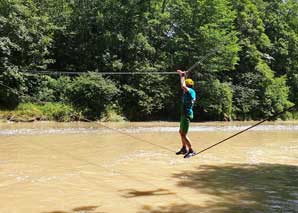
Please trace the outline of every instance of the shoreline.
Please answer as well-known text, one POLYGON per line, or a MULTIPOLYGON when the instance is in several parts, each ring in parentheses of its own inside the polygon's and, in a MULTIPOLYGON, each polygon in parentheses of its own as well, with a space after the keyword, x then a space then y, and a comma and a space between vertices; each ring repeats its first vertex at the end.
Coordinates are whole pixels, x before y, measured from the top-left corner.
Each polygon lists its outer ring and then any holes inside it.
MULTIPOLYGON (((95 130, 106 129, 123 129, 127 130, 132 129, 151 129, 155 131, 168 131, 172 128, 179 128, 179 121, 148 121, 132 122, 128 121, 120 122, 102 122, 98 121, 90 122, 75 121, 67 122, 45 121, 25 122, 16 122, 6 121, 0 120, 0 130, 4 130, 7 129, 11 130, 28 129, 32 129, 36 130, 41 129, 78 129, 78 131, 85 129, 95 130)), ((228 121, 230 122, 222 121, 209 121, 207 122, 192 122, 190 126, 191 130, 189 131, 200 131, 203 129, 207 130, 211 128, 219 130, 225 129, 229 131, 233 130, 238 131, 239 129, 246 128, 258 123, 258 121, 228 121)), ((270 129, 275 130, 273 129, 279 130, 283 126, 286 128, 298 126, 298 120, 290 121, 266 121, 258 126, 266 126, 270 129)))
MULTIPOLYGON (((164 120, 134 121, 103 121, 99 120, 91 121, 83 120, 85 119, 78 121, 61 121, 63 122, 52 120, 36 120, 30 121, 32 120, 26 121, 21 120, 19 121, 15 121, 3 119, 0 118, 0 124, 5 124, 3 123, 10 124, 35 124, 40 123, 44 124, 48 123, 67 124, 79 124, 77 123, 84 124, 92 124, 96 123, 109 124, 123 124, 127 123, 142 124, 148 124, 152 123, 161 124, 170 124, 179 123, 179 120, 174 121, 164 120)), ((263 120, 254 120, 242 121, 236 120, 234 121, 191 121, 191 125, 202 124, 208 125, 219 124, 225 125, 226 124, 239 124, 243 123, 248 124, 254 124, 263 120)), ((289 124, 293 123, 294 124, 298 124, 298 120, 276 120, 274 121, 266 121, 263 123, 280 124, 289 124)))
MULTIPOLYGON (((122 133, 140 134, 145 133, 178 133, 179 127, 179 122, 165 122, 161 121, 147 122, 74 122, 63 122, 42 121, 38 122, 29 123, 19 122, 18 123, 12 122, 0 123, 0 136, 34 135, 51 135, 74 134, 92 134, 105 133, 109 134, 122 133)), ((190 134, 197 132, 239 132, 255 124, 257 122, 193 122, 190 127, 190 134)), ((255 131, 271 132, 298 131, 298 121, 279 121, 275 122, 265 122, 260 125, 253 128, 249 131, 257 132, 255 131)))

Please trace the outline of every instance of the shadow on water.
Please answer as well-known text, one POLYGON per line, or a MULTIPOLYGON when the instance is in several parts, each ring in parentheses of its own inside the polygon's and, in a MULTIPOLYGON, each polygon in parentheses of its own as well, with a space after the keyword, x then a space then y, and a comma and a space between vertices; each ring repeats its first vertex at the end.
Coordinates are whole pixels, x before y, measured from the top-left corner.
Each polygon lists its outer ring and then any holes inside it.
POLYGON ((140 191, 133 189, 128 189, 126 190, 122 190, 119 192, 123 192, 126 194, 122 195, 122 196, 126 198, 131 198, 145 196, 156 196, 169 195, 176 194, 166 189, 160 189, 145 191, 140 191))
POLYGON ((84 213, 82 212, 87 213, 106 213, 104 212, 97 211, 97 208, 100 206, 80 206, 82 207, 77 207, 69 211, 59 211, 59 210, 47 212, 42 212, 45 213, 84 213))
POLYGON ((158 207, 145 205, 140 212, 145 213, 176 213, 180 212, 187 213, 203 212, 222 213, 238 212, 241 213, 262 213, 260 212, 277 213, 293 213, 298 212, 298 166, 275 164, 229 164, 227 165, 219 166, 203 165, 194 170, 174 174, 173 177, 178 180, 178 186, 185 187, 197 190, 198 194, 194 193, 193 196, 200 196, 203 198, 204 195, 212 196, 212 198, 201 206, 191 204, 162 206, 158 207))

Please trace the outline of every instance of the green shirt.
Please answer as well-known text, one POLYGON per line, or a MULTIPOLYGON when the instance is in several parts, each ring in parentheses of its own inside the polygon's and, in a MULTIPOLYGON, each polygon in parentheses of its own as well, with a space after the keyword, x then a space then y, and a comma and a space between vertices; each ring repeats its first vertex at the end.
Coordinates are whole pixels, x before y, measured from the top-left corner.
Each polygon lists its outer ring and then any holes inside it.
POLYGON ((196 93, 193 88, 188 88, 189 90, 188 92, 184 92, 182 98, 182 105, 181 114, 187 117, 193 118, 193 109, 194 103, 196 99, 196 93))

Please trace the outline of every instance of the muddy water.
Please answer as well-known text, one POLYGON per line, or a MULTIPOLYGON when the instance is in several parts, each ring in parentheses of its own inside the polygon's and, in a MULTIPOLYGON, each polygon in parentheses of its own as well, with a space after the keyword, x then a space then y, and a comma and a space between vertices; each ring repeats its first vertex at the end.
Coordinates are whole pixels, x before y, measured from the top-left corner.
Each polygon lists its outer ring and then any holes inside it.
MULTIPOLYGON (((187 160, 172 153, 180 147, 180 141, 177 131, 177 123, 139 123, 105 124, 108 129, 97 123, 90 124, 82 123, 63 124, 51 123, 13 124, 1 123, 0 128, 0 213, 53 213, 102 212, 154 213, 241 212, 298 212, 298 123, 267 123, 255 129, 251 130, 199 155, 187 160)), ((195 149, 199 151, 247 127, 253 123, 202 123, 192 124, 190 135, 195 149)))

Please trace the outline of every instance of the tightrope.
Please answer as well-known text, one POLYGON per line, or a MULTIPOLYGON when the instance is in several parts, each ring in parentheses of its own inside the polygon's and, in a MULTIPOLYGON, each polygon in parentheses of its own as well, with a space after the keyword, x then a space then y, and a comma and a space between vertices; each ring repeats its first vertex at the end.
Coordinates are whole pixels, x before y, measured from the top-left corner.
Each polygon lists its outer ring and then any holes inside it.
POLYGON ((295 108, 296 108, 296 105, 295 105, 293 106, 292 106, 284 110, 269 117, 249 127, 245 129, 240 131, 235 134, 224 139, 206 148, 200 151, 195 154, 196 155, 200 154, 218 145, 226 141, 243 133, 263 123, 268 120, 272 119, 288 111, 290 111, 295 108))

